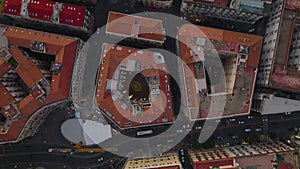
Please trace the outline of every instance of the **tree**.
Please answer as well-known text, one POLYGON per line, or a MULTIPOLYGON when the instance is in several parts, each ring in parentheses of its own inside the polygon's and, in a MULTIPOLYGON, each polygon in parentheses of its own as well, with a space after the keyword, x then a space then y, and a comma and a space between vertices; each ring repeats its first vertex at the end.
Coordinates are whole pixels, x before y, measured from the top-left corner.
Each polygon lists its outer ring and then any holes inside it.
POLYGON ((207 149, 214 148, 215 147, 215 143, 214 139, 210 138, 208 140, 203 143, 202 144, 203 147, 207 149))

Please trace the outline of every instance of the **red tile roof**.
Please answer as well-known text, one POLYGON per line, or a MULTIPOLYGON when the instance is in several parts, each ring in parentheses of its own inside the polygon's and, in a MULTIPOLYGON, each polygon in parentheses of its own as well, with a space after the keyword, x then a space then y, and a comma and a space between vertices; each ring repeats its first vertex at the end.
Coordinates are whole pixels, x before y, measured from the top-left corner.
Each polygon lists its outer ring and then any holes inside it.
POLYGON ((16 71, 29 88, 31 88, 33 85, 44 77, 43 73, 40 71, 38 67, 34 64, 32 60, 28 60, 23 54, 17 47, 13 47, 9 49, 12 54, 13 58, 18 62, 18 66, 16 69, 16 71))
POLYGON ((114 12, 109 12, 108 20, 107 22, 106 29, 106 33, 127 37, 131 37, 144 40, 157 42, 162 43, 164 42, 164 39, 162 27, 162 22, 159 20, 142 17, 141 17, 130 15, 114 12))
MULTIPOLYGON (((40 101, 30 94, 24 98, 24 99, 17 103, 17 108, 24 119, 20 120, 14 119, 10 127, 6 133, 0 134, 0 142, 10 141, 14 141, 18 139, 20 133, 25 124, 32 115, 39 110, 45 106, 63 100, 68 99, 70 90, 70 83, 71 83, 73 67, 75 58, 77 54, 77 49, 78 41, 77 39, 63 36, 36 31, 21 28, 11 27, 7 27, 4 32, 2 36, 6 36, 10 45, 17 46, 30 49, 32 41, 44 42, 46 45, 46 54, 50 54, 49 58, 50 57, 55 57, 55 62, 61 64, 62 66, 61 72, 57 75, 52 75, 52 81, 50 85, 51 89, 46 98, 45 102, 40 101)), ((22 53, 16 47, 12 47, 10 50, 15 60, 19 63, 19 67, 17 67, 16 72, 19 68, 21 64, 22 68, 22 71, 18 73, 18 74, 28 86, 30 88, 41 76, 40 71, 34 64, 31 60, 24 57, 22 53)), ((12 99, 7 95, 1 97, 6 97, 7 102, 0 101, 0 106, 3 107, 8 105, 12 103, 12 99)), ((0 84, 1 95, 5 93, 3 87, 2 89, 0 84)), ((0 64, 0 72, 2 72, 2 64, 0 64)), ((7 69, 6 67, 3 67, 3 71, 7 69)), ((2 110, 1 113, 5 113, 2 110)))
POLYGON ((96 96, 95 101, 101 110, 106 113, 106 115, 120 127, 123 128, 129 127, 124 125, 124 123, 131 122, 132 124, 130 127, 134 127, 141 126, 159 124, 174 122, 172 101, 172 96, 171 91, 166 91, 166 86, 170 84, 168 74, 162 70, 166 69, 166 65, 164 63, 156 64, 153 60, 154 56, 154 52, 144 51, 141 53, 136 53, 139 51, 137 49, 125 47, 121 46, 122 50, 117 50, 118 46, 114 46, 106 44, 103 47, 103 51, 107 51, 101 54, 104 56, 99 73, 98 81, 101 81, 101 84, 97 86, 96 96), (119 69, 118 65, 126 58, 130 58, 130 59, 139 61, 141 63, 141 67, 160 69, 158 72, 156 69, 154 73, 152 69, 147 69, 141 72, 145 77, 149 77, 152 72, 159 76, 161 93, 156 96, 156 101, 151 101, 152 104, 147 111, 148 112, 141 115, 133 115, 129 107, 125 110, 121 108, 123 101, 119 99, 113 100, 111 91, 106 91, 107 79, 113 79, 114 72, 119 69), (134 56, 134 53, 138 55, 139 56, 134 56), (165 117, 168 120, 164 121, 165 117))
POLYGON ((300 79, 299 74, 297 75, 289 74, 288 70, 282 69, 279 67, 278 67, 273 70, 273 74, 271 78, 271 86, 284 89, 296 91, 300 91, 300 79))
POLYGON ((278 164, 278 169, 294 169, 294 166, 290 164, 278 164))
POLYGON ((76 26, 80 27, 83 26, 83 23, 85 15, 85 10, 87 10, 83 7, 69 4, 63 4, 62 9, 60 13, 60 19, 59 21, 60 23, 69 25, 76 26))
MULTIPOLYGON (((180 169, 180 166, 171 166, 167 167, 157 167, 159 168, 156 167, 152 169, 180 169)), ((150 167, 149 169, 151 169, 150 167)))
MULTIPOLYGON (((53 1, 49 0, 30 0, 28 7, 29 8, 24 10, 28 10, 28 17, 31 18, 36 19, 42 21, 55 22, 57 21, 53 20, 54 7, 58 2, 53 1)), ((85 7, 69 4, 62 4, 62 9, 57 9, 61 11, 58 12, 59 18, 59 23, 62 24, 79 27, 83 27, 83 23, 85 19, 85 15, 86 9, 85 7)), ((22 3, 22 0, 5 0, 3 5, 2 12, 4 14, 8 14, 13 15, 20 16, 22 3)))
POLYGON ((0 77, 2 77, 5 73, 11 69, 11 66, 0 57, 0 77))
POLYGON ((29 6, 28 7, 28 11, 29 17, 34 18, 41 20, 50 21, 52 20, 53 6, 57 3, 53 1, 41 0, 30 0, 29 6))
POLYGON ((20 12, 21 8, 22 0, 5 0, 2 8, 2 13, 4 13, 14 15, 20 16, 20 12))
MULTIPOLYGON (((233 53, 238 54, 241 46, 241 45, 249 47, 248 50, 248 55, 245 67, 243 70, 243 76, 249 75, 249 77, 253 77, 252 82, 247 85, 251 85, 248 99, 252 98, 253 85, 255 81, 255 74, 254 70, 258 67, 260 52, 262 44, 262 37, 258 36, 252 35, 229 31, 200 26, 195 26, 190 24, 186 24, 181 27, 178 34, 179 44, 179 54, 184 62, 188 65, 184 66, 185 72, 185 78, 187 89, 187 96, 189 108, 195 108, 201 106, 199 102, 200 95, 196 88, 196 84, 194 74, 195 70, 194 67, 195 57, 191 57, 190 51, 192 50, 192 38, 195 37, 200 37, 209 41, 205 44, 211 43, 211 45, 206 45, 202 48, 207 48, 208 51, 210 48, 214 48, 218 51, 224 51, 233 53), (193 71, 190 74, 188 70, 193 71)), ((236 112, 235 114, 239 113, 240 114, 248 113, 250 110, 250 104, 246 103, 248 104, 242 112, 236 112)), ((201 112, 203 108, 200 108, 199 114, 203 113, 202 114, 203 118, 206 116, 204 112, 201 112)), ((201 97, 208 97, 202 92, 201 97)), ((199 56, 199 58, 204 58, 203 56, 199 56)), ((195 48, 193 50, 195 53, 195 48)))
POLYGON ((194 162, 194 169, 210 169, 210 167, 219 167, 232 166, 231 168, 229 167, 225 169, 234 169, 236 168, 234 163, 234 159, 232 158, 227 158, 227 159, 211 160, 200 161, 194 162))
POLYGON ((300 1, 298 0, 286 0, 286 8, 288 9, 295 10, 300 9, 300 1))
POLYGON ((231 0, 212 0, 214 1, 208 0, 183 0, 187 2, 202 3, 214 6, 225 7, 229 7, 231 0))

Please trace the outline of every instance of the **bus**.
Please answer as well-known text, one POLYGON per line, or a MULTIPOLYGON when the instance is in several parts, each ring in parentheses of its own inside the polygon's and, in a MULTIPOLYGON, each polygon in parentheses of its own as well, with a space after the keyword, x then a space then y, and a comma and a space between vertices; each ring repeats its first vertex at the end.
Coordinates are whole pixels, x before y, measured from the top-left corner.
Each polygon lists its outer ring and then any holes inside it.
POLYGON ((138 131, 137 134, 139 136, 152 134, 153 132, 153 130, 145 130, 143 131, 138 131))

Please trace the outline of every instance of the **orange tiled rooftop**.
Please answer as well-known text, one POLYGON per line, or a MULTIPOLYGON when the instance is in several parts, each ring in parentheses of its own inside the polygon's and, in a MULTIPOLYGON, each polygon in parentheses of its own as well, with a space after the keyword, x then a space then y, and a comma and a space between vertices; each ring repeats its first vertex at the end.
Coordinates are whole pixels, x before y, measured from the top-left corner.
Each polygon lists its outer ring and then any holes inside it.
POLYGON ((114 12, 109 12, 108 20, 107 22, 106 29, 106 33, 126 37, 130 37, 143 40, 161 43, 165 42, 164 41, 163 30, 162 25, 162 21, 159 20, 142 17, 130 15, 114 12))
MULTIPOLYGON (((130 48, 122 46, 114 46, 104 43, 102 51, 102 62, 100 65, 98 77, 98 84, 96 92, 95 102, 108 118, 112 120, 115 124, 121 128, 135 127, 139 126, 152 125, 166 123, 170 123, 174 121, 173 115, 172 96, 170 89, 169 75, 164 71, 167 71, 166 65, 162 56, 149 51, 130 48), (151 106, 143 107, 141 113, 136 113, 134 108, 129 100, 126 86, 124 92, 120 89, 126 79, 124 80, 119 79, 131 74, 137 70, 141 70, 141 74, 146 78, 155 79, 152 85, 160 88, 150 88, 149 102, 151 106), (156 89, 161 91, 157 93, 156 89), (125 69, 129 70, 124 71, 125 69)), ((148 82, 149 86, 150 82, 148 82)))
POLYGON ((178 34, 179 46, 179 54, 186 64, 184 67, 186 73, 188 68, 193 72, 193 76, 187 73, 185 75, 187 90, 188 109, 190 110, 190 115, 191 119, 207 118, 207 114, 211 100, 211 95, 226 95, 226 103, 224 112, 224 116, 228 116, 240 114, 245 114, 249 113, 255 78, 256 78, 256 69, 258 65, 261 47, 262 45, 262 37, 258 36, 223 30, 186 24, 181 27, 178 34), (215 50, 216 49, 215 53, 222 57, 221 63, 224 68, 225 77, 220 80, 224 82, 219 85, 211 86, 207 83, 205 73, 208 69, 206 62, 210 52, 215 50), (193 80, 196 77, 198 84, 193 80), (205 86, 203 84, 205 80, 205 86), (200 110, 197 110, 198 106, 200 110))
POLYGON ((69 95, 74 61, 77 54, 77 46, 79 42, 77 39, 59 35, 25 29, 16 27, 3 27, 3 33, 1 36, 7 37, 8 43, 5 47, 0 49, 0 77, 1 81, 0 86, 0 97, 5 99, 0 100, 1 114, 7 119, 2 124, 0 128, 0 142, 10 142, 17 141, 21 134, 26 122, 39 110, 43 109, 45 106, 68 99, 69 95), (58 67, 55 73, 51 70, 46 71, 41 69, 41 67, 31 54, 38 56, 41 55, 48 55, 58 67), (27 52, 33 52, 29 54, 29 56, 27 52), (11 90, 12 87, 16 89, 11 90))

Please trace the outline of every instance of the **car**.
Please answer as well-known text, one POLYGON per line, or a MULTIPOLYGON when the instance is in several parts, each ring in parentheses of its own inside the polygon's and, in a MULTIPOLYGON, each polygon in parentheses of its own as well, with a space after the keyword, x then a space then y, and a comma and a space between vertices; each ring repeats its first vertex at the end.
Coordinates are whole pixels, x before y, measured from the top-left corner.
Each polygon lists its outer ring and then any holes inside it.
POLYGON ((237 120, 234 118, 229 119, 230 122, 233 122, 237 120))
POLYGON ((255 31, 255 28, 251 28, 251 30, 250 28, 248 32, 251 33, 255 31))
POLYGON ((253 116, 249 115, 248 118, 249 119, 253 119, 253 116))
POLYGON ((183 126, 184 130, 186 127, 184 124, 183 126))
POLYGON ((196 126, 195 129, 197 130, 201 130, 203 128, 200 126, 196 126))
POLYGON ((171 139, 167 140, 168 143, 172 143, 173 141, 173 139, 171 139))
POLYGON ((234 26, 232 25, 227 25, 225 26, 229 29, 234 29, 234 26))
POLYGON ((221 121, 221 119, 216 119, 216 123, 222 122, 221 121))
POLYGON ((255 131, 257 132, 261 132, 262 130, 262 128, 256 128, 255 131))
POLYGON ((230 143, 228 142, 223 144, 222 143, 221 147, 226 147, 230 145, 230 143))
POLYGON ((184 156, 184 151, 185 150, 181 149, 181 155, 184 156))
POLYGON ((98 162, 103 161, 103 157, 99 157, 101 158, 98 158, 97 162, 98 160, 98 162))
POLYGON ((285 115, 291 115, 291 112, 285 112, 285 115))
POLYGON ((215 137, 218 139, 216 140, 223 140, 223 138, 224 137, 220 136, 215 137))
POLYGON ((182 130, 177 130, 177 133, 182 133, 184 131, 182 130))
POLYGON ((263 122, 267 122, 268 120, 268 118, 263 118, 262 120, 263 122))
POLYGON ((190 128, 187 128, 186 131, 189 132, 193 129, 190 128))
POLYGON ((185 159, 184 161, 184 157, 181 158, 182 163, 184 163, 185 159))
POLYGON ((251 132, 251 129, 250 128, 246 128, 245 131, 246 132, 251 132))
POLYGON ((237 139, 239 137, 235 135, 231 137, 233 138, 231 139, 237 139))
POLYGON ((238 124, 244 124, 244 121, 239 121, 238 124))
POLYGON ((300 128, 294 128, 294 131, 300 131, 300 128))

